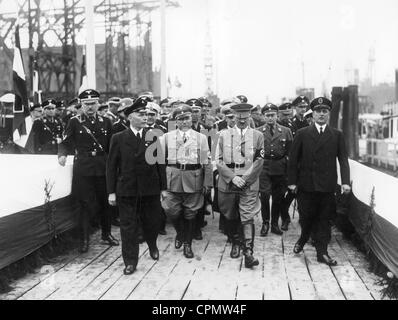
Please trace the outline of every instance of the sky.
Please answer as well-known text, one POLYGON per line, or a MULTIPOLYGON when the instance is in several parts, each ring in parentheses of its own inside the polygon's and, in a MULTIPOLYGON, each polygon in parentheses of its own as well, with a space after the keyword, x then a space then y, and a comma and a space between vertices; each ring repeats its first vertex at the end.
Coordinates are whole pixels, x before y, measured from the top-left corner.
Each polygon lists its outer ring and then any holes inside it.
MULTIPOLYGON (((166 15, 167 23, 167 73, 178 77, 182 84, 180 94, 186 97, 202 95, 205 89, 204 64, 206 21, 209 20, 215 76, 215 90, 221 98, 239 94, 248 95, 249 102, 263 104, 268 101, 278 103, 284 97, 294 98, 296 86, 315 87, 315 95, 322 95, 325 87, 329 93, 332 86, 344 86, 348 84, 347 70, 359 69, 360 79, 368 77, 369 53, 373 47, 375 57, 373 77, 375 83, 394 81, 394 71, 398 66, 398 0, 367 0, 363 1, 351 0, 283 0, 275 1, 253 0, 179 0, 180 8, 169 8, 166 15)), ((158 43, 160 39, 156 30, 160 28, 158 15, 154 14, 153 21, 154 62, 159 64, 160 58, 158 43)))
MULTIPOLYGON (((184 98, 197 97, 205 93, 205 77, 204 70, 206 43, 211 43, 213 70, 213 89, 221 99, 240 94, 246 95, 252 104, 279 103, 283 97, 294 98, 296 87, 304 86, 315 88, 315 95, 322 95, 325 90, 329 93, 333 86, 346 86, 351 78, 347 73, 357 68, 361 79, 368 77, 368 61, 370 51, 373 47, 375 60, 373 74, 373 83, 394 82, 394 71, 398 66, 398 0, 277 0, 173 0, 179 3, 179 7, 166 9, 166 72, 173 81, 177 77, 182 85, 180 89, 173 88, 171 94, 184 98)), ((159 9, 151 13, 154 70, 160 68, 160 20, 159 9)), ((11 11, 12 2, 2 0, 0 11, 11 11)), ((104 32, 99 27, 96 31, 96 43, 104 42, 104 32)), ((82 44, 85 35, 77 34, 77 42, 82 44)), ((21 35, 22 47, 24 42, 24 35, 21 35)), ((43 8, 48 0, 42 0, 43 8)), ((63 1, 55 0, 59 2, 62 8, 63 1)))

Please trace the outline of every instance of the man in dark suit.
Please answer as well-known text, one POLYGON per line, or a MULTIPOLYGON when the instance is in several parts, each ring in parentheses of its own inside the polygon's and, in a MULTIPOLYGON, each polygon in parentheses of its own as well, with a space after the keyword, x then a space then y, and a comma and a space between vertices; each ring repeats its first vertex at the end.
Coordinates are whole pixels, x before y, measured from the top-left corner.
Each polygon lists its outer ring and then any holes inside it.
POLYGON ((300 215, 301 235, 294 247, 294 253, 301 252, 311 233, 314 238, 318 261, 333 266, 338 263, 328 256, 327 246, 331 236, 330 219, 334 209, 335 198, 334 194, 337 184, 337 176, 336 157, 339 161, 342 186, 342 192, 346 194, 350 193, 350 171, 344 139, 342 132, 327 125, 332 105, 331 101, 324 97, 320 97, 313 100, 310 105, 315 123, 310 126, 298 130, 292 145, 288 165, 288 179, 289 189, 293 192, 298 192, 297 196, 300 215))
POLYGON ((164 165, 155 163, 151 165, 146 151, 151 142, 145 139, 148 131, 145 127, 147 122, 146 107, 147 101, 138 98, 133 104, 124 110, 130 123, 129 128, 112 136, 109 157, 107 163, 107 187, 109 204, 113 206, 117 205, 119 209, 122 246, 122 254, 125 265, 124 274, 128 275, 133 273, 136 269, 139 255, 138 228, 138 214, 140 214, 145 239, 148 245, 151 258, 155 260, 159 260, 159 253, 156 242, 161 220, 161 211, 160 196, 161 190, 166 190, 166 177, 164 165))

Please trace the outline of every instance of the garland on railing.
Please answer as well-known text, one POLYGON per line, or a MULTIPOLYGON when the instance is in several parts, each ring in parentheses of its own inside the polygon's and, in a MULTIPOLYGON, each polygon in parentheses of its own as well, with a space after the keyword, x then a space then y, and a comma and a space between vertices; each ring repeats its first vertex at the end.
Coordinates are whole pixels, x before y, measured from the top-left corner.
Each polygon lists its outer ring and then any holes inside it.
POLYGON ((336 217, 335 224, 342 233, 344 237, 350 240, 355 246, 359 250, 364 253, 366 258, 370 262, 369 271, 383 278, 383 279, 377 282, 384 287, 381 291, 382 295, 382 298, 389 297, 389 298, 398 299, 398 280, 378 258, 372 251, 368 243, 370 239, 375 214, 375 188, 373 188, 371 194, 369 207, 362 204, 360 210, 363 210, 364 214, 367 214, 367 222, 365 227, 363 236, 361 237, 352 224, 349 219, 348 216, 349 211, 356 209, 351 206, 353 199, 353 194, 347 197, 340 195, 336 196, 336 217))

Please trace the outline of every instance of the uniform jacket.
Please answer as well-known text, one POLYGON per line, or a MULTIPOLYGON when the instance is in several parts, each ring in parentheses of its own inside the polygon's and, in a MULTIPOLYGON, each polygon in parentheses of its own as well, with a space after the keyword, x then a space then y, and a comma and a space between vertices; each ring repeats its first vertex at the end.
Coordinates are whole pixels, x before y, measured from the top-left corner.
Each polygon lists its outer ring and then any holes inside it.
POLYGON ((213 173, 208 144, 206 136, 191 129, 187 140, 184 144, 181 130, 174 130, 167 133, 159 139, 162 147, 162 151, 166 158, 167 164, 173 164, 177 163, 188 164, 202 164, 202 168, 194 170, 182 170, 178 168, 170 166, 166 166, 167 184, 167 190, 173 192, 195 193, 203 191, 204 186, 209 187, 213 187, 213 173))
POLYGON ((143 130, 143 138, 138 139, 130 128, 125 130, 112 136, 109 154, 107 164, 106 176, 107 180, 107 189, 108 193, 116 193, 117 196, 140 196, 159 195, 160 191, 166 189, 166 181, 165 166, 157 163, 151 164, 148 163, 145 156, 147 148, 151 145, 152 141, 146 141, 145 137, 148 131, 145 127, 143 130))
POLYGON ((264 139, 262 134, 258 131, 249 127, 245 133, 243 139, 241 137, 240 131, 236 127, 225 129, 219 132, 218 144, 216 154, 216 162, 219 173, 218 187, 220 191, 227 192, 235 192, 232 184, 232 180, 236 175, 240 176, 244 179, 251 190, 255 191, 259 191, 259 177, 263 166, 264 156, 264 139), (229 168, 227 164, 244 164, 244 168, 229 168))
POLYGON ((268 125, 264 125, 256 129, 263 133, 264 141, 264 156, 263 173, 270 175, 287 175, 287 168, 288 156, 293 138, 292 134, 290 129, 281 125, 277 123, 274 129, 274 134, 272 137, 268 125))
POLYGON ((118 115, 113 114, 110 110, 108 110, 105 115, 104 117, 109 119, 111 121, 112 125, 119 120, 119 119, 118 115))
POLYGON ((290 129, 291 130, 293 130, 293 123, 291 119, 287 118, 288 119, 278 120, 277 119, 277 123, 281 125, 290 129))
POLYGON ((117 133, 125 130, 129 128, 129 121, 125 119, 121 118, 120 118, 115 122, 113 123, 112 128, 112 134, 116 134, 117 133))
POLYGON ((220 131, 227 128, 228 126, 227 121, 225 120, 219 120, 221 121, 217 121, 215 124, 217 130, 220 131))
POLYGON ((299 190, 310 192, 318 191, 319 192, 334 192, 337 185, 337 174, 336 157, 339 161, 342 184, 350 184, 350 172, 344 138, 342 132, 327 125, 323 134, 320 136, 314 123, 313 125, 300 129, 297 133, 294 139, 289 156, 288 171, 288 185, 297 185, 299 190))
POLYGON ((304 128, 309 126, 309 125, 306 119, 300 120, 296 115, 292 118, 291 123, 292 121, 292 126, 291 128, 293 136, 295 136, 296 133, 299 129, 304 128))
POLYGON ((105 176, 107 154, 109 150, 109 146, 111 135, 111 123, 109 119, 96 115, 91 121, 85 114, 71 118, 65 131, 64 138, 58 149, 58 156, 65 156, 71 152, 75 154, 74 165, 74 173, 84 176, 105 176), (93 152, 99 152, 104 154, 93 156, 89 156, 88 154, 93 152), (88 133, 91 132, 95 139, 88 133))
POLYGON ((58 139, 62 139, 63 127, 61 120, 57 118, 51 118, 53 119, 46 118, 35 120, 32 126, 32 130, 34 147, 34 153, 39 154, 57 154, 58 150, 58 139))

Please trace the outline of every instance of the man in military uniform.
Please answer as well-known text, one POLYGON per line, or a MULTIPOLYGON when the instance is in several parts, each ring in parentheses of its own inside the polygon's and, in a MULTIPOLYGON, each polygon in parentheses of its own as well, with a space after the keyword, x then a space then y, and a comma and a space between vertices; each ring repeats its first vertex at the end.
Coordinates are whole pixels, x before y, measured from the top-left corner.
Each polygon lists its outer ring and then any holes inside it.
POLYGON ((293 106, 295 107, 296 113, 292 120, 292 127, 291 129, 292 131, 294 137, 296 133, 299 129, 309 126, 307 121, 304 117, 305 112, 308 110, 309 106, 309 100, 306 96, 300 95, 292 102, 293 106))
POLYGON ((147 116, 147 128, 150 129, 158 129, 165 133, 167 132, 167 129, 163 122, 158 118, 160 110, 160 106, 153 102, 149 102, 146 104, 147 116))
POLYGON ((240 254, 239 223, 239 216, 243 227, 243 244, 245 260, 245 267, 250 268, 259 264, 259 262, 253 255, 254 238, 255 234, 254 218, 261 210, 261 205, 259 195, 259 177, 263 166, 264 148, 264 141, 263 136, 260 132, 249 127, 250 111, 253 106, 245 103, 240 103, 231 107, 237 115, 237 123, 235 127, 222 130, 219 134, 218 146, 216 156, 217 168, 219 172, 218 189, 219 205, 221 213, 225 215, 227 232, 232 240, 232 248, 230 254, 231 258, 238 258, 240 254))
POLYGON ((212 186, 213 178, 212 167, 207 139, 205 135, 192 130, 192 110, 190 106, 183 104, 173 111, 173 117, 176 121, 177 129, 171 131, 160 137, 163 153, 166 159, 167 191, 162 193, 162 205, 167 215, 171 220, 176 230, 175 246, 178 250, 184 243, 184 256, 189 259, 194 257, 191 244, 194 233, 195 219, 198 211, 203 207, 204 199, 204 195, 212 186))
POLYGON ((118 97, 113 97, 108 100, 108 110, 106 114, 106 117, 111 120, 112 126, 117 120, 118 122, 119 117, 117 113, 120 105, 121 99, 118 97))
POLYGON ((169 117, 172 111, 171 104, 171 98, 166 98, 160 101, 160 109, 161 107, 160 116, 160 120, 162 120, 165 124, 165 122, 169 117))
POLYGON ((165 166, 157 163, 151 164, 147 161, 146 154, 147 149, 154 140, 147 137, 148 129, 146 125, 146 101, 138 98, 134 103, 126 108, 124 112, 128 118, 130 125, 128 129, 112 136, 111 144, 107 166, 107 179, 108 201, 113 206, 118 205, 121 221, 122 254, 125 265, 124 274, 129 275, 135 271, 139 256, 138 219, 142 223, 145 239, 148 245, 150 257, 155 260, 159 260, 159 253, 156 242, 161 218, 161 212, 160 195, 161 191, 166 189, 166 181, 165 166))
POLYGON ((98 110, 98 115, 102 117, 105 117, 106 113, 108 109, 108 105, 104 103, 103 103, 99 105, 98 110))
POLYGON ((297 197, 300 216, 301 235, 294 247, 294 253, 300 253, 313 232, 318 261, 334 267, 338 263, 328 255, 327 247, 331 236, 330 220, 335 209, 335 192, 337 185, 337 171, 336 158, 339 162, 342 185, 342 192, 347 195, 350 191, 350 171, 344 139, 342 132, 329 126, 328 122, 332 105, 331 101, 324 97, 314 98, 310 105, 312 110, 315 123, 298 131, 294 139, 289 156, 288 169, 288 187, 293 192, 297 192, 297 197))
POLYGON ((254 107, 253 107, 251 111, 251 116, 254 122, 255 129, 265 124, 265 120, 263 114, 261 113, 261 109, 259 105, 254 107))
POLYGON ((90 217, 95 216, 96 203, 100 208, 102 239, 103 243, 112 246, 118 245, 118 241, 111 235, 111 218, 107 198, 105 172, 106 174, 106 163, 111 135, 111 123, 109 119, 97 115, 99 93, 91 88, 82 92, 79 96, 82 106, 83 111, 82 115, 71 118, 65 131, 64 139, 59 146, 58 155, 58 160, 60 165, 64 166, 68 152, 74 148, 75 154, 73 169, 73 173, 75 181, 74 186, 75 190, 72 191, 78 199, 81 207, 79 216, 80 238, 80 252, 87 252, 89 245, 89 225, 90 217))
POLYGON ((263 224, 261 230, 260 236, 266 236, 268 232, 270 223, 270 204, 268 203, 272 194, 271 221, 271 232, 278 235, 284 234, 279 227, 279 217, 281 212, 283 197, 287 190, 287 167, 288 155, 293 138, 290 129, 277 123, 278 107, 272 103, 268 103, 261 109, 266 119, 266 124, 257 129, 263 134, 264 140, 264 163, 260 178, 261 208, 263 224))
POLYGON ((120 100, 119 106, 117 110, 118 117, 117 121, 113 123, 112 128, 112 134, 116 134, 117 133, 125 130, 129 128, 129 122, 126 115, 125 116, 124 110, 132 106, 134 102, 134 100, 130 98, 125 98, 120 100))
POLYGON ((281 104, 278 108, 278 118, 277 123, 290 129, 291 131, 293 126, 292 119, 293 107, 292 103, 288 102, 281 104))
POLYGON ((58 150, 58 145, 62 140, 63 128, 61 120, 55 117, 55 113, 56 101, 52 99, 45 100, 42 105, 44 110, 44 117, 33 122, 32 129, 34 148, 34 153, 41 154, 57 154, 58 150))

